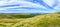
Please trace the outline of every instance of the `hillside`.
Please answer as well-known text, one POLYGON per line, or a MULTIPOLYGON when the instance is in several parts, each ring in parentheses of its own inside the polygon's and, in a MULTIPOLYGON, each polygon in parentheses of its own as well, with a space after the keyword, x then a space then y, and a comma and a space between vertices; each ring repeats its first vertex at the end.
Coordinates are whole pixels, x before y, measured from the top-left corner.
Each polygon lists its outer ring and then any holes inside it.
MULTIPOLYGON (((14 19, 10 18, 12 19, 4 18, 5 19, 0 19, 0 27, 60 27, 60 12, 56 13, 52 13, 48 14, 40 14, 39 16, 39 14, 32 17, 26 18, 18 18, 15 16, 17 19, 14 19)), ((1 13, 1 15, 2 15, 2 14, 1 13)), ((1 17, 1 16, 0 15, 0 17, 1 17)), ((20 17, 20 16, 19 15, 19 17, 20 17)), ((27 16, 26 15, 26 17, 27 17, 27 16)))

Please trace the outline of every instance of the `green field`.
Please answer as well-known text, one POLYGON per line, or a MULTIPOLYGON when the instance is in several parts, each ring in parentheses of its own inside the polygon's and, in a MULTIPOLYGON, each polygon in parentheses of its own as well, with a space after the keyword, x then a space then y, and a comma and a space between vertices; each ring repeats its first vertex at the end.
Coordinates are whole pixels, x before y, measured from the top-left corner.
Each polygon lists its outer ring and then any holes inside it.
POLYGON ((55 13, 45 14, 5 14, 1 13, 0 16, 0 27, 60 27, 60 12, 55 13))

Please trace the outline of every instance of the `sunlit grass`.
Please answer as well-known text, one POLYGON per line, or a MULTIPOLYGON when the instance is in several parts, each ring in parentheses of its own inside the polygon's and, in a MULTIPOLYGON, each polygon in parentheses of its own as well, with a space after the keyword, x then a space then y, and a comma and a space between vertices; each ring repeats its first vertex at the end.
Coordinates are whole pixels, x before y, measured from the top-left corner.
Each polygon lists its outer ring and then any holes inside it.
MULTIPOLYGON (((60 27, 60 14, 58 13, 50 13, 52 14, 47 14, 37 15, 33 17, 27 18, 23 19, 25 18, 19 19, 0 19, 0 23, 3 23, 9 24, 10 22, 10 25, 6 25, 6 27, 60 27)), ((5 25, 3 24, 0 26, 5 25)))

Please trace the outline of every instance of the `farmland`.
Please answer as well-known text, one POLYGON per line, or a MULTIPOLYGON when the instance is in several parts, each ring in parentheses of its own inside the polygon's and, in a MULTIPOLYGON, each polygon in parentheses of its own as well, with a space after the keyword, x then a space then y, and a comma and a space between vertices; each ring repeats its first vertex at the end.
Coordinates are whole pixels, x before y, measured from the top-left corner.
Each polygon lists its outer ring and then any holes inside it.
POLYGON ((56 12, 58 13, 54 13, 44 14, 2 14, 4 13, 0 14, 0 27, 60 27, 60 12, 56 12))

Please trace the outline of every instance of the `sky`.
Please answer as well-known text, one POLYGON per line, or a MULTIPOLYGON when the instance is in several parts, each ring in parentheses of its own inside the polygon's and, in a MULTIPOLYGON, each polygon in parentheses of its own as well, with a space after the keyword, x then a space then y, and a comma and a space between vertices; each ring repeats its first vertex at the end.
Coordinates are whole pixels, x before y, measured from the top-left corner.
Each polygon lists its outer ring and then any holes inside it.
POLYGON ((0 0, 0 13, 49 13, 56 12, 60 12, 60 0, 0 0))

